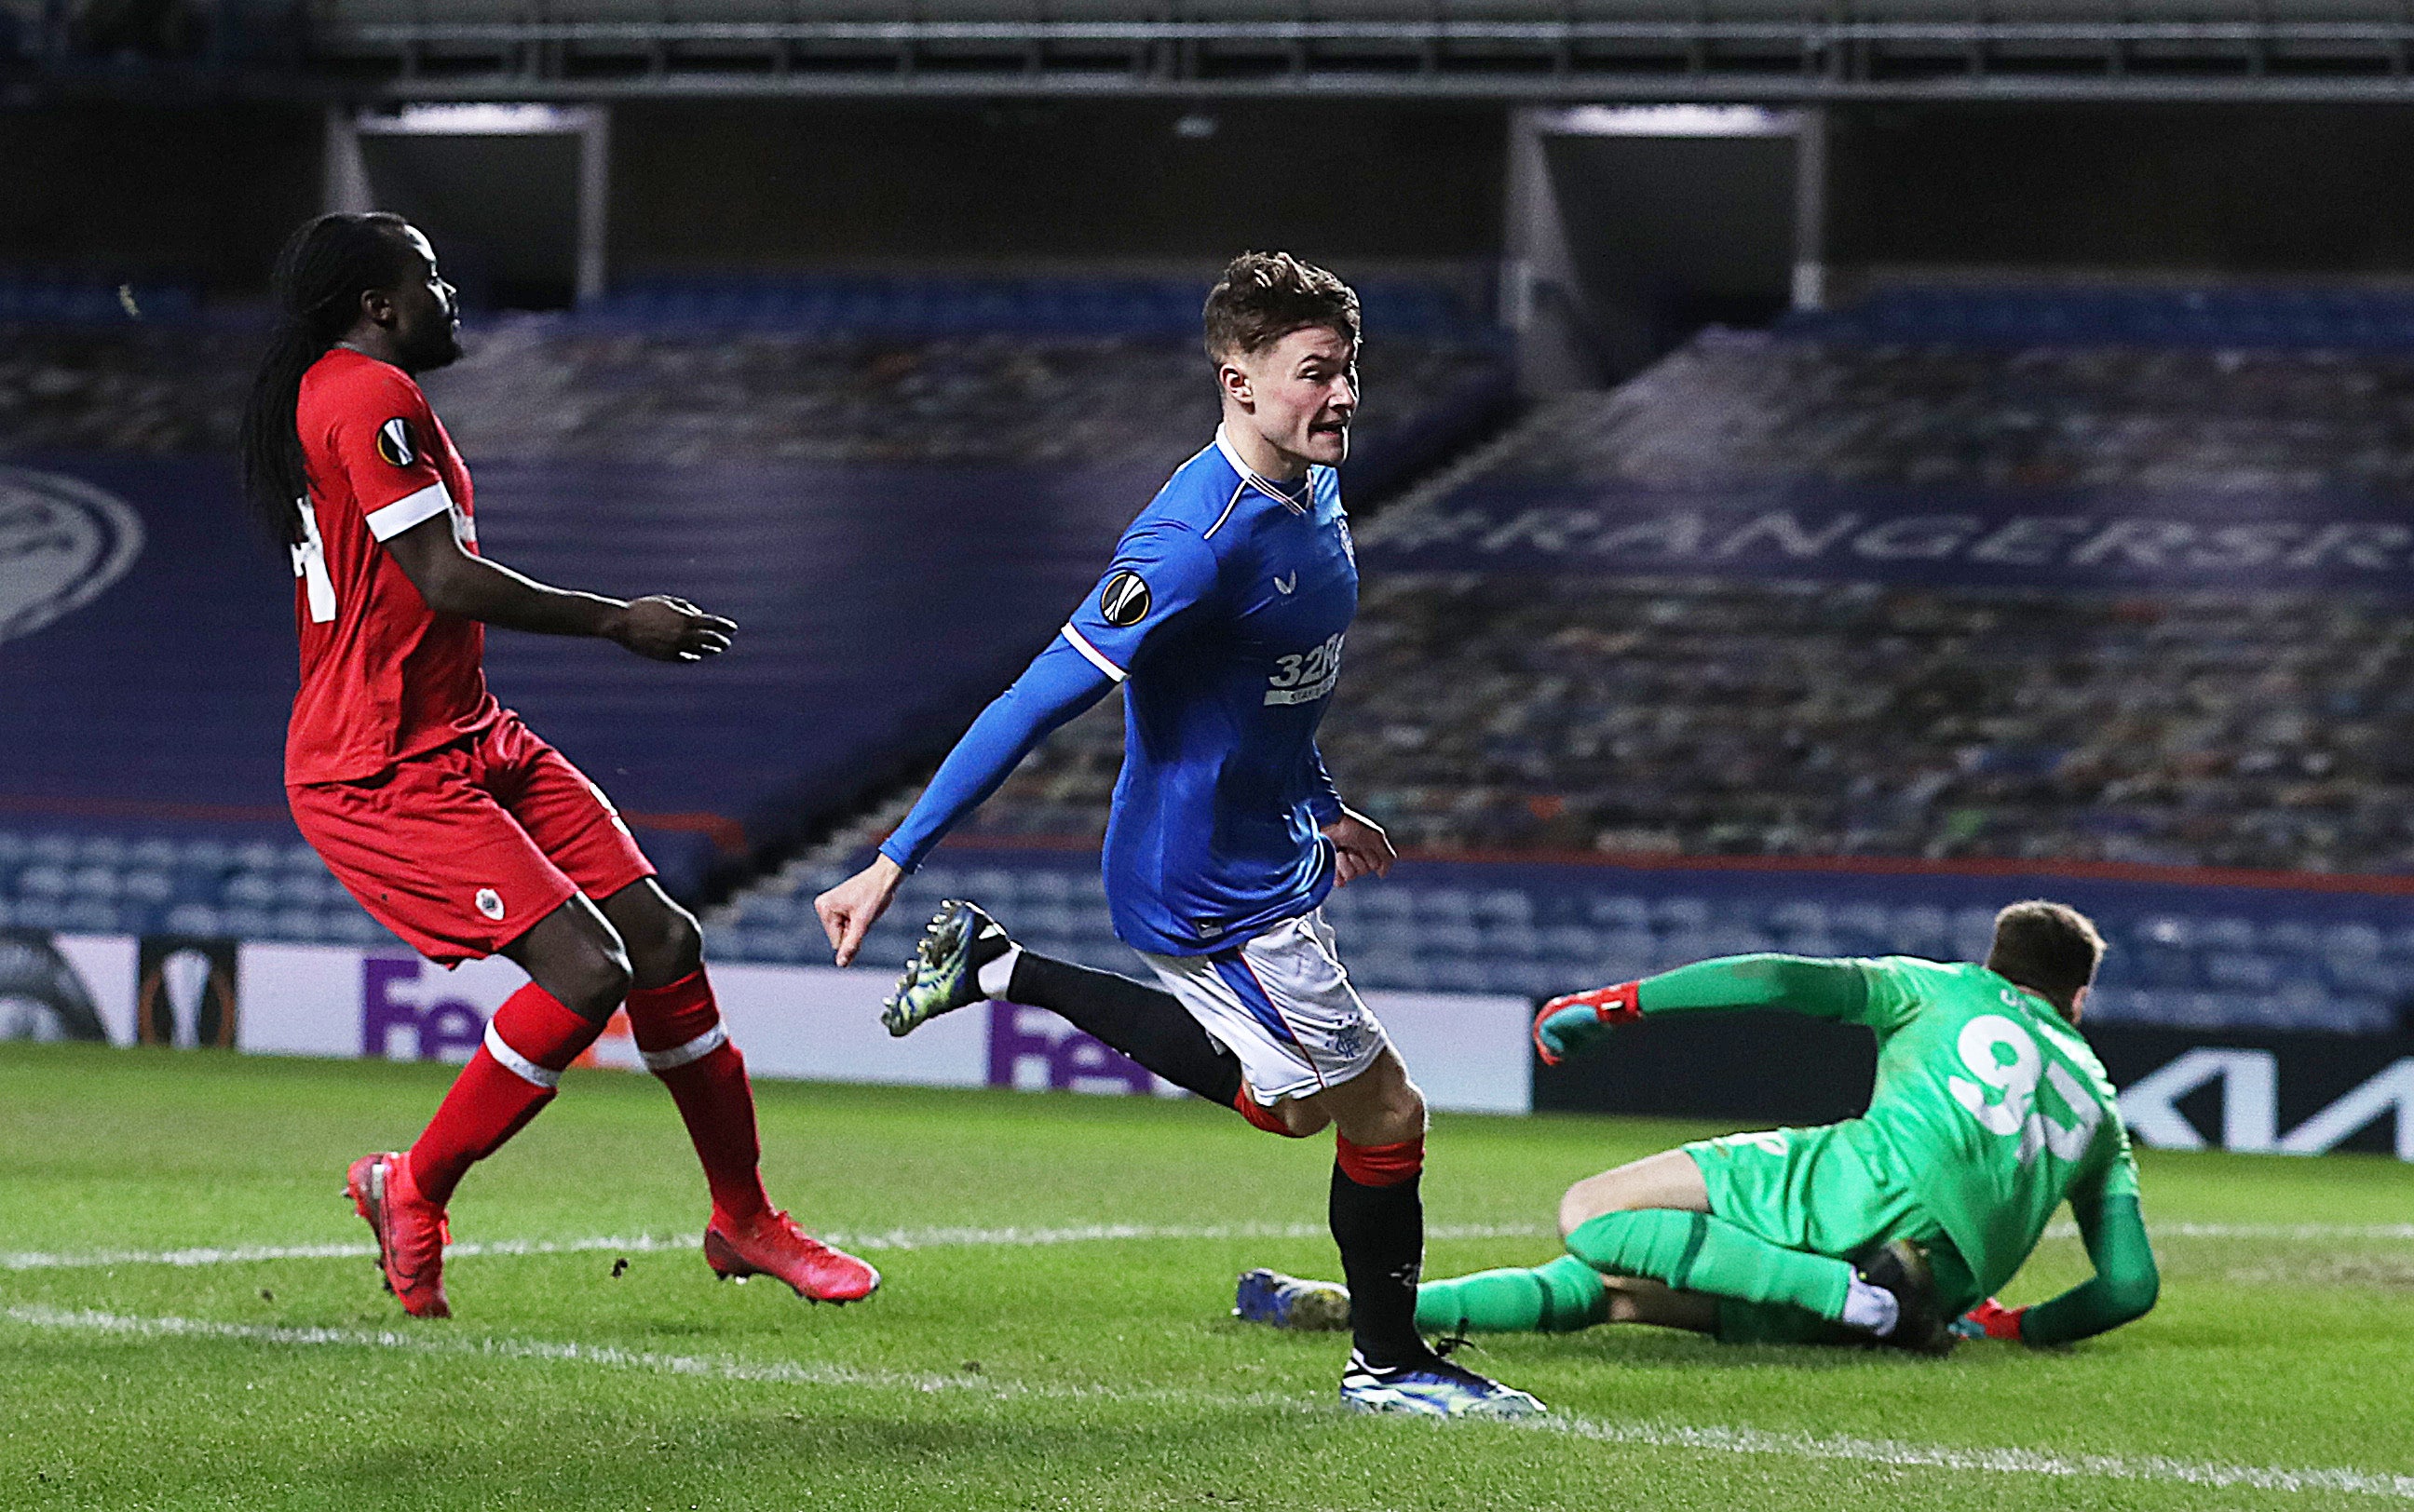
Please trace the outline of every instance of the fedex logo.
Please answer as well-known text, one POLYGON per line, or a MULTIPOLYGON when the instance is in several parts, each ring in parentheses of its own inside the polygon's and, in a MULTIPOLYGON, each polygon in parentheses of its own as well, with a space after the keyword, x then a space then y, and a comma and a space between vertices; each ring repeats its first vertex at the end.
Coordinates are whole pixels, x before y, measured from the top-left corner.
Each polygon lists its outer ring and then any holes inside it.
POLYGON ((423 964, 417 957, 370 956, 362 958, 361 1054, 365 1059, 459 1060, 475 1051, 483 1038, 487 1014, 468 1001, 452 997, 420 1004, 395 990, 419 981, 423 964), (398 1035, 403 1048, 398 1055, 395 1049, 398 1035))
POLYGON ((1046 1012, 995 1001, 990 1004, 988 1085, 993 1087, 1143 1095, 1179 1095, 1179 1091, 1107 1045, 1046 1012))

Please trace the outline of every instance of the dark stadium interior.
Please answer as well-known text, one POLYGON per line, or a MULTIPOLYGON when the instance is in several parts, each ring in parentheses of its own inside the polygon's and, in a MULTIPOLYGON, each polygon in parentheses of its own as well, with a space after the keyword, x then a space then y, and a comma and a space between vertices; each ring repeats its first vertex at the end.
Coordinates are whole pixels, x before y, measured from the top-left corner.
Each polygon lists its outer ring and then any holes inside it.
MULTIPOLYGON (((806 904, 1088 583, 1113 531, 1213 421, 1188 334, 1205 273, 1244 242, 1297 246, 1366 288, 1368 402, 1349 478, 1369 581, 1325 748, 1351 796, 1453 881, 1396 886, 1413 939, 1341 902, 1371 983, 1527 990, 1706 949, 1635 865, 1691 857, 1862 867, 1744 905, 1691 894, 1730 941, 1817 944, 1833 931, 1770 910, 1863 910, 1845 949, 1930 948, 1947 938, 1866 870, 1889 862, 2090 877, 2138 942, 2108 966, 2107 1015, 2389 1028, 2414 987, 2397 970, 2397 880, 2414 867, 2400 551, 2386 523, 2414 476, 2414 254, 2398 204, 2407 117, 2364 104, 1847 98, 1822 112, 1819 224, 1802 245, 1794 136, 1546 126, 1565 264, 1524 245, 1512 112, 1454 86, 1314 101, 1252 86, 1196 98, 1025 95, 722 98, 614 83, 596 288, 576 264, 579 132, 413 135, 398 92, 359 150, 368 189, 428 223, 471 304, 470 359, 429 386, 477 474, 487 545, 540 573, 683 592, 746 623, 745 656, 675 682, 574 645, 499 634, 495 681, 603 777, 731 952, 793 961, 818 948, 806 904), (2178 511, 2206 534, 2300 521, 2246 557, 2067 540, 2053 570, 1922 546, 1920 519, 2162 519, 2178 511), (1739 530, 1772 509, 1804 540, 1850 513, 1903 549, 1667 553, 1624 529, 1670 511, 1739 530), (2291 878, 2348 879, 2353 948, 2321 946, 2291 878), (1805 244, 1820 260, 1820 296, 1795 310, 1805 244), (1525 306, 1506 266, 1538 267, 1525 306)), ((341 165, 326 96, 262 82, 341 32, 286 33, 235 6, 201 32, 115 44, 123 68, 156 70, 140 104, 82 61, 107 41, 19 19, 14 66, 34 86, 0 115, 0 461, 78 477, 130 499, 152 543, 123 586, 146 611, 35 630, 0 658, 12 756, 0 794, 0 906, 15 925, 377 941, 280 818, 271 730, 289 688, 280 565, 234 518, 228 460, 270 251, 341 165)), ((1029 879, 1039 935, 1115 960, 1075 856, 1100 830, 1120 740, 1112 703, 1064 731, 970 826, 954 870, 1029 879)))
POLYGON ((2414 1505, 2414 29, 2412 0, 0 0, 0 1512, 719 1508, 768 1512, 1784 1512, 2414 1505))

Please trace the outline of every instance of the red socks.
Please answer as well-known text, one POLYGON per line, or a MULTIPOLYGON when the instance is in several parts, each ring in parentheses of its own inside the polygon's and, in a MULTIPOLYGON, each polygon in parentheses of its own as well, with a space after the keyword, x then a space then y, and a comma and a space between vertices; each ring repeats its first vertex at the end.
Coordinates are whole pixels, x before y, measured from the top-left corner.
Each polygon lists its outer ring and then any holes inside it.
POLYGON ((488 1023, 484 1043, 456 1078, 427 1127, 408 1153, 410 1176, 423 1197, 441 1207, 470 1165, 493 1152, 529 1122, 556 1093, 561 1072, 600 1036, 604 1026, 580 1017, 531 982, 510 997, 488 1023))
POLYGON ((1258 1104, 1244 1084, 1233 1098, 1232 1106, 1249 1123, 1259 1130, 1285 1137, 1304 1137, 1294 1131, 1270 1107, 1258 1104))
POLYGON ((1359 1185, 1377 1188, 1396 1186, 1410 1180, 1421 1174, 1424 1150, 1424 1136, 1393 1144, 1370 1147, 1358 1145, 1336 1134, 1336 1163, 1343 1175, 1359 1185))
POLYGON ((772 1210, 759 1175, 760 1149, 753 1104, 742 1056, 724 1032, 708 977, 701 967, 690 975, 662 987, 633 991, 625 1001, 630 1024, 644 1062, 670 1090, 705 1170, 716 1214, 746 1226, 772 1210))
MULTIPOLYGON (((529 1122, 556 1093, 561 1073, 600 1036, 604 1026, 581 1018, 531 982, 515 992, 491 1018, 482 1045, 459 1075, 408 1157, 413 1181, 426 1200, 444 1205, 469 1166, 493 1152, 529 1122)), ((666 986, 631 992, 625 1007, 644 1062, 670 1090, 704 1166, 717 1213, 743 1226, 771 1211, 758 1173, 759 1147, 753 1100, 742 1058, 724 1033, 706 973, 701 969, 666 986)))

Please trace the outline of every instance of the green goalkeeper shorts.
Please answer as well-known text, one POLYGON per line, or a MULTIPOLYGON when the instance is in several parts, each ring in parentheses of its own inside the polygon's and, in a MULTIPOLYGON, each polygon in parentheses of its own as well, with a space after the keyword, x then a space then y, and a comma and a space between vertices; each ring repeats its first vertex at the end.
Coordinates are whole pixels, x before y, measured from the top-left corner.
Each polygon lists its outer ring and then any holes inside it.
POLYGON ((1870 1246, 1900 1238, 1925 1239, 1941 1232, 1883 1155, 1872 1153, 1868 1131, 1850 1121, 1824 1126, 1739 1134, 1683 1146, 1704 1177, 1711 1213, 1775 1245, 1816 1254, 1847 1259, 1870 1246))
MULTIPOLYGON (((1711 1213, 1775 1245, 1839 1259, 1849 1259, 1874 1245, 1903 1238, 1922 1244, 1929 1253, 1943 1299, 1957 1314, 1977 1299, 1967 1268, 1890 1164, 1869 1150, 1867 1131, 1850 1121, 1825 1126, 1740 1134, 1683 1146, 1703 1176, 1711 1213)), ((1724 1342, 1776 1343, 1866 1342, 1866 1337, 1797 1308, 1727 1299, 1721 1303, 1719 1336, 1724 1342)))

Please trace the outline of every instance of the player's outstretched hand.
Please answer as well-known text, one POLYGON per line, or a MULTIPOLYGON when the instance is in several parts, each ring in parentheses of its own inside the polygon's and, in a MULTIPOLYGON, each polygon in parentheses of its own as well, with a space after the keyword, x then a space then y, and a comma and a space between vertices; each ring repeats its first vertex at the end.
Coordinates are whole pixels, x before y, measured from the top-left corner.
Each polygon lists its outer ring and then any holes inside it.
POLYGON ((2025 1308, 2006 1308, 1994 1298, 1989 1297, 1950 1326, 1951 1332, 1964 1340, 1990 1339, 2018 1342, 2021 1339, 2020 1327, 2025 1308))
POLYGON ((1546 1065, 1557 1065, 1601 1036, 1611 1026, 1639 1019, 1638 983, 1630 982, 1554 998, 1543 1003, 1533 1023, 1532 1035, 1537 1053, 1546 1065))
POLYGON ((1336 853, 1335 886, 1346 885, 1362 875, 1386 876, 1397 856, 1383 829, 1363 815, 1345 808, 1335 821, 1322 827, 1322 833, 1334 843, 1336 853))
POLYGON ((877 856, 868 867, 815 898, 815 910, 834 952, 835 965, 844 967, 852 963, 869 928, 886 912, 903 876, 902 869, 885 854, 877 856))
POLYGON ((732 620, 705 613, 693 604, 677 597, 656 595, 631 600, 612 621, 607 635, 639 656, 661 661, 694 662, 728 650, 737 624, 732 620))

